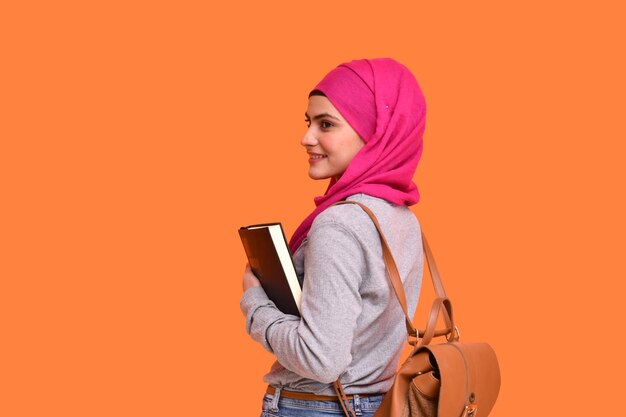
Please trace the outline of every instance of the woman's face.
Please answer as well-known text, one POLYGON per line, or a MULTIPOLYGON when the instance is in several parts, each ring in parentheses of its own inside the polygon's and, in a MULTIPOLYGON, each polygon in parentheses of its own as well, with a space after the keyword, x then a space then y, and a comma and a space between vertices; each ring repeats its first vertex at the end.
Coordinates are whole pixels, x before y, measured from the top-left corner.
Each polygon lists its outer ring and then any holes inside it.
POLYGON ((308 128, 301 142, 309 155, 309 176, 313 179, 339 178, 345 171, 352 159, 365 144, 356 132, 341 115, 329 100, 324 96, 310 96, 308 106, 305 115, 308 128))

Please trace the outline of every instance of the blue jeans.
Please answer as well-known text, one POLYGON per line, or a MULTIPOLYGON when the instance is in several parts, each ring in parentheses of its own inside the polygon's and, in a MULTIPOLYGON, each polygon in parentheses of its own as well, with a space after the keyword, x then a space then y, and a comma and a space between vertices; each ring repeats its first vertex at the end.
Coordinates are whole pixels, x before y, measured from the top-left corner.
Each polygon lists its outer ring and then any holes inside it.
MULTIPOLYGON (((303 400, 280 397, 276 400, 272 394, 264 394, 261 417, 343 417, 344 415, 342 407, 338 401, 325 401, 303 400)), ((382 402, 383 395, 379 395, 364 397, 360 397, 354 394, 354 400, 349 401, 357 416, 372 417, 382 402)))

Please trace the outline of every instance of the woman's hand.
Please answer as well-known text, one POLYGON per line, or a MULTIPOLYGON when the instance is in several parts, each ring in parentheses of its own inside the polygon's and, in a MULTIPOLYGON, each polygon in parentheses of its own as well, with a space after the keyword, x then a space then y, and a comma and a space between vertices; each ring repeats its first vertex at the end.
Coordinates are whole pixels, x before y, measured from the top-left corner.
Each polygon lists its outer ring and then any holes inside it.
POLYGON ((246 263, 246 267, 243 276, 243 289, 244 293, 249 288, 261 286, 261 285, 258 279, 254 274, 251 269, 248 263, 246 263))

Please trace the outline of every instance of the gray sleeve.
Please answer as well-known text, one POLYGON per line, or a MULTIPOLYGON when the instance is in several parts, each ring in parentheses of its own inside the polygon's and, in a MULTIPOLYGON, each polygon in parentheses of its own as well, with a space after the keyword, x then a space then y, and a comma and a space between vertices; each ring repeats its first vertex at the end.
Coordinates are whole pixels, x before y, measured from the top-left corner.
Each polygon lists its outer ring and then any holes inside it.
POLYGON ((359 287, 361 283, 364 263, 362 248, 352 233, 341 225, 331 222, 317 223, 309 232, 305 255, 305 273, 301 309, 302 319, 284 315, 273 306, 259 299, 253 304, 255 294, 246 292, 242 300, 242 310, 246 313, 251 336, 274 354, 279 362, 288 369, 304 377, 325 383, 330 383, 336 380, 352 361, 351 348, 358 317, 362 309, 359 287))
POLYGON ((298 317, 282 313, 268 297, 262 287, 253 287, 245 291, 240 301, 240 307, 243 313, 246 317, 246 331, 251 337, 262 345, 269 353, 274 353, 266 335, 267 330, 271 325, 287 321, 299 321, 298 317))

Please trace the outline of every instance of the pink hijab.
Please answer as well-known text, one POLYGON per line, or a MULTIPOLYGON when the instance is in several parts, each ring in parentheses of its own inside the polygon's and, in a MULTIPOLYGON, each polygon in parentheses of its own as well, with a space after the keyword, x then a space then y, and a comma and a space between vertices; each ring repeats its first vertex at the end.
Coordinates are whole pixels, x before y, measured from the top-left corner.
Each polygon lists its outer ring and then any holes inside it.
POLYGON ((332 179, 324 195, 315 198, 316 209, 306 217, 294 233, 289 244, 292 254, 296 251, 306 236, 316 216, 331 205, 353 194, 362 193, 381 198, 398 205, 412 205, 418 202, 420 195, 413 181, 413 176, 422 153, 425 124, 426 104, 421 90, 413 74, 403 65, 389 58, 355 60, 341 64, 326 75, 314 89, 322 92, 338 110, 350 125, 366 143, 352 160, 339 180, 332 179))

